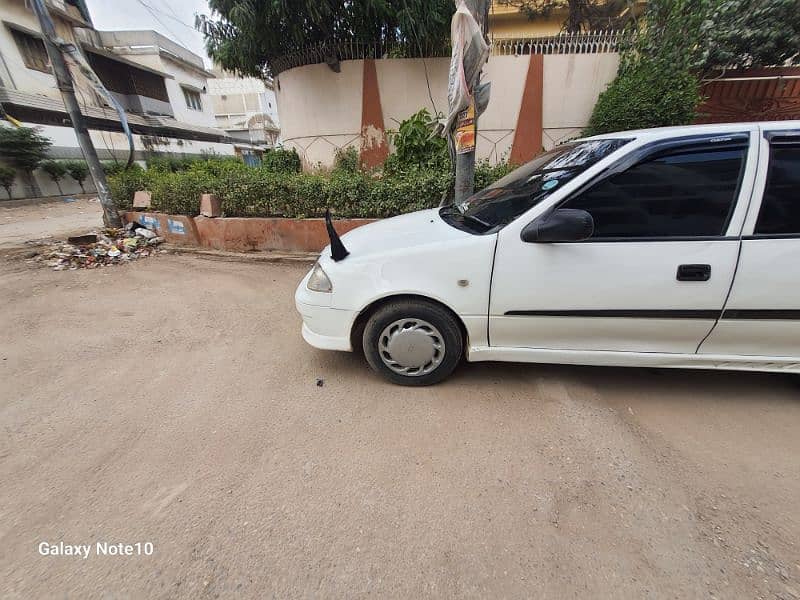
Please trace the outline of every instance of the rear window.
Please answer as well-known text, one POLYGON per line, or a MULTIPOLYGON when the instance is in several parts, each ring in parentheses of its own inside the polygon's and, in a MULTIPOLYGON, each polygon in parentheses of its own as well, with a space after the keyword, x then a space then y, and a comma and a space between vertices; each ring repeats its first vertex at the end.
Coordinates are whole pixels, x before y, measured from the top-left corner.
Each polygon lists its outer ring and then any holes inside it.
POLYGON ((773 145, 770 150, 770 160, 766 186, 759 216, 756 226, 755 233, 765 235, 800 234, 800 143, 789 145, 773 145))

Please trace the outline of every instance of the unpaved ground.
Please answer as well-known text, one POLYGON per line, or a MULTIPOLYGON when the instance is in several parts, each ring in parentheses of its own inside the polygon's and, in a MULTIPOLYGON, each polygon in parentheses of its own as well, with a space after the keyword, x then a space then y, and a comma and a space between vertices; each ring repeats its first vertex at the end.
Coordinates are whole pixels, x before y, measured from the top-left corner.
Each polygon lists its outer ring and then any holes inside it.
POLYGON ((797 598, 800 594, 800 390, 787 378, 773 375, 486 364, 464 366, 446 383, 428 390, 391 387, 371 374, 358 356, 314 351, 302 342, 291 298, 303 267, 222 262, 168 255, 95 271, 55 272, 7 262, 0 264, 0 482, 0 596, 7 598, 68 597, 288 597, 797 598), (39 556, 40 543, 153 542, 153 556, 72 558, 39 556))
POLYGON ((18 245, 27 241, 52 236, 65 236, 76 233, 84 233, 103 226, 102 209, 96 199, 79 198, 72 202, 67 202, 62 199, 57 199, 30 204, 12 201, 0 202, 0 248, 18 245))

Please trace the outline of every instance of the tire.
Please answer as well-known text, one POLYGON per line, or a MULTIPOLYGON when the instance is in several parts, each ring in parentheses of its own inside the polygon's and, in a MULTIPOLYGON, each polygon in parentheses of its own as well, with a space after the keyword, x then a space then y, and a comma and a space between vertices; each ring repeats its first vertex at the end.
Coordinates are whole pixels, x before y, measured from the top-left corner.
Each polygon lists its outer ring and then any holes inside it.
POLYGON ((406 386, 426 386, 440 382, 451 374, 459 363, 463 355, 464 339, 459 323, 454 315, 445 308, 430 302, 414 300, 398 300, 380 307, 367 321, 362 338, 363 352, 370 366, 374 371, 393 383, 406 386))

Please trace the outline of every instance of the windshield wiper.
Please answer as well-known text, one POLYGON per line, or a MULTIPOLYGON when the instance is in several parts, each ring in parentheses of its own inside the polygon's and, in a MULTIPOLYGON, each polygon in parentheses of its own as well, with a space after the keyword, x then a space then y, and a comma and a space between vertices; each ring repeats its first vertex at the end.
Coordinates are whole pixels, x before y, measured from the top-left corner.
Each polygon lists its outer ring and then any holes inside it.
POLYGON ((490 224, 475 216, 462 212, 456 204, 453 204, 443 207, 442 211, 449 215, 456 215, 464 220, 473 222, 487 229, 491 229, 495 225, 490 224))

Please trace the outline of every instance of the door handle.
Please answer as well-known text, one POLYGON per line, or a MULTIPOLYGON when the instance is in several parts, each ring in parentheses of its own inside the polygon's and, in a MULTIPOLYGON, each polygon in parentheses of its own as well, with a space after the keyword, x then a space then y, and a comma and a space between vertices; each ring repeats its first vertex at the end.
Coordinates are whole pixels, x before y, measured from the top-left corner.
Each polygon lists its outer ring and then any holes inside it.
POLYGON ((711 274, 711 265, 707 264, 685 264, 679 266, 677 272, 677 281, 709 281, 711 274))

